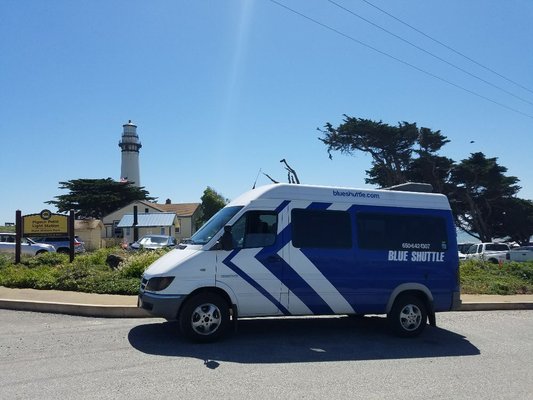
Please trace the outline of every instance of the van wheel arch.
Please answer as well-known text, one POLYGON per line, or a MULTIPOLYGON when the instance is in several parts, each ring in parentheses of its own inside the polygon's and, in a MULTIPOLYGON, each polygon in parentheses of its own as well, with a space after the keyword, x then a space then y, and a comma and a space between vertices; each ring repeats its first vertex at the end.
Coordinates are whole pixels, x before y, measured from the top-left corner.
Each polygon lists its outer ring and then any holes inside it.
POLYGON ((222 297, 228 304, 230 308, 233 308, 234 306, 230 297, 227 292, 222 289, 215 287, 202 287, 193 291, 185 298, 180 307, 178 311, 177 317, 179 320, 179 316, 184 304, 191 298, 197 295, 202 294, 207 294, 211 293, 216 294, 222 297))
POLYGON ((388 301, 386 309, 386 313, 389 313, 395 302, 401 295, 412 295, 419 298, 424 301, 429 310, 433 310, 433 297, 430 290, 424 285, 417 283, 406 283, 398 286, 391 294, 388 301))

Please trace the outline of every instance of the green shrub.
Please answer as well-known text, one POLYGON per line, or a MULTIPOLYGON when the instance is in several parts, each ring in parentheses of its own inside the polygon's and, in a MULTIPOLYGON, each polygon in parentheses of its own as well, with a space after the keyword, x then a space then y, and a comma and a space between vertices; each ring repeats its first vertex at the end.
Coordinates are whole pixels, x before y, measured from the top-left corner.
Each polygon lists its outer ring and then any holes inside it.
POLYGON ((12 264, 14 259, 10 256, 5 254, 0 254, 0 268, 5 267, 12 264))
POLYGON ((509 263, 504 263, 502 267, 505 272, 518 278, 523 279, 530 282, 533 281, 533 262, 511 262, 509 263))
POLYGON ((533 262, 506 262, 500 265, 476 260, 469 260, 461 263, 460 267, 461 285, 461 289, 463 293, 474 294, 498 294, 502 295, 517 294, 529 294, 533 293, 533 262))
POLYGON ((153 251, 126 252, 118 248, 110 248, 76 255, 73 263, 69 263, 69 255, 51 253, 36 257, 25 257, 20 264, 14 266, 12 257, 0 257, 0 285, 8 287, 43 289, 49 289, 95 293, 134 295, 138 293, 141 275, 150 264, 168 251, 153 251), (106 259, 112 253, 125 259, 116 271, 106 265, 106 259))
POLYGON ((94 293, 128 295, 134 295, 139 292, 140 282, 138 278, 126 278, 114 272, 108 272, 90 276, 82 282, 80 282, 79 291, 94 293))
POLYGON ((118 248, 105 248, 94 251, 76 255, 72 265, 79 266, 107 266, 106 261, 107 257, 111 254, 117 254, 125 257, 124 251, 118 248))
POLYGON ((42 266, 58 266, 69 262, 69 257, 67 254, 47 252, 37 256, 27 256, 21 258, 21 264, 22 264, 30 268, 34 268, 42 266))
POLYGON ((15 266, 15 264, 2 268, 0 275, 0 286, 23 288, 48 289, 56 289, 57 272, 57 268, 53 267, 46 267, 32 268, 22 265, 15 266))
POLYGON ((120 274, 127 278, 135 278, 140 279, 140 278, 147 267, 167 252, 166 250, 159 250, 155 251, 139 251, 132 254, 120 265, 120 274))

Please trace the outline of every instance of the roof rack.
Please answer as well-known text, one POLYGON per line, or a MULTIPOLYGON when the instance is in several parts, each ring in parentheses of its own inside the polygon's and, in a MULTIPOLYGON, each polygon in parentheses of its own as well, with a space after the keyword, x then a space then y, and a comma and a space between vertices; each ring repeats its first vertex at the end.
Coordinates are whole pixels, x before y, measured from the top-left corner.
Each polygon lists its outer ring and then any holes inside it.
POLYGON ((384 190, 403 191, 413 192, 432 193, 433 191, 433 187, 431 184, 425 183, 411 182, 407 182, 402 184, 391 186, 392 187, 383 188, 384 190))

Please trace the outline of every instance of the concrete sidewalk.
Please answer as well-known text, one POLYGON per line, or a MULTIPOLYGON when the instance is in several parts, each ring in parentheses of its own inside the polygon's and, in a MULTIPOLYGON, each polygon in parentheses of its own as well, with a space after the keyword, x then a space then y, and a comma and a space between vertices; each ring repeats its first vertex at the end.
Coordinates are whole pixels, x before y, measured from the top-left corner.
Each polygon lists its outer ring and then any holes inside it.
POLYGON ((0 286, 0 309, 6 309, 55 313, 94 317, 125 318, 130 318, 149 317, 150 315, 144 310, 137 308, 137 296, 109 295, 51 290, 19 289, 13 289, 0 286))
MULTIPOLYGON (((145 310, 137 308, 137 296, 108 295, 49 290, 21 289, 13 289, 0 286, 0 309, 5 309, 57 313, 84 316, 118 318, 132 318, 151 317, 145 310)), ((514 295, 508 296, 486 295, 465 295, 460 296, 463 303, 460 311, 516 310, 533 309, 533 295, 514 295)))

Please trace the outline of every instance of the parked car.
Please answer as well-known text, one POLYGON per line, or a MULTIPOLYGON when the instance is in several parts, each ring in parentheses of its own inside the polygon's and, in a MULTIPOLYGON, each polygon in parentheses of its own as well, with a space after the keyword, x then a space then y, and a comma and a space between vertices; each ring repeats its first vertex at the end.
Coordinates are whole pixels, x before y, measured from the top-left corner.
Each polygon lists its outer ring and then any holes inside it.
POLYGON ((128 247, 128 249, 133 250, 145 249, 148 250, 154 250, 164 248, 175 248, 177 244, 176 238, 172 236, 160 235, 151 235, 145 235, 135 242, 131 243, 128 247))
MULTIPOLYGON (((70 241, 69 237, 61 236, 56 237, 44 237, 32 238, 33 241, 37 243, 41 243, 53 245, 58 253, 69 253, 70 245, 70 241)), ((74 249, 75 253, 81 253, 85 252, 84 242, 80 241, 76 235, 74 241, 74 249)))
MULTIPOLYGON (((56 252, 56 248, 52 245, 40 243, 36 243, 29 238, 21 238, 21 255, 29 255, 33 256, 49 252, 56 252)), ((0 233, 0 252, 2 253, 15 254, 16 240, 16 233, 0 233)))
POLYGON ((463 260, 467 258, 466 255, 471 246, 475 244, 476 243, 472 243, 466 242, 464 243, 458 243, 458 255, 460 260, 463 260))
POLYGON ((466 259, 477 259, 491 262, 492 263, 497 263, 505 261, 508 259, 509 250, 510 250, 508 245, 503 243, 479 243, 471 246, 468 251, 466 255, 466 259))
POLYGON ((512 261, 517 261, 521 262, 528 261, 533 261, 533 246, 522 246, 524 247, 519 247, 511 249, 509 252, 509 260, 512 261))

